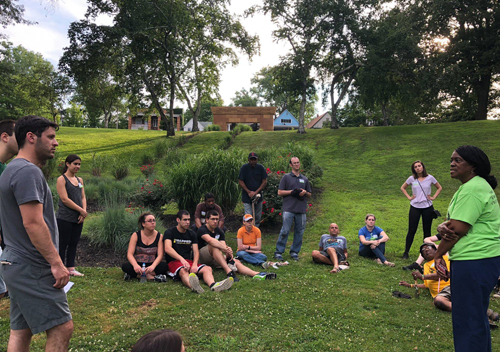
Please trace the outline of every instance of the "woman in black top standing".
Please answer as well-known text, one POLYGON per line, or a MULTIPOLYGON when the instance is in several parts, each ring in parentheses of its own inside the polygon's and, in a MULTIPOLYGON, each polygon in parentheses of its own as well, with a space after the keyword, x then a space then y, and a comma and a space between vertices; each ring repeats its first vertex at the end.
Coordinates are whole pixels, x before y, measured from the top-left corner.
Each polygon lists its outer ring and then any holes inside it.
POLYGON ((86 210, 87 204, 85 196, 83 180, 75 175, 80 170, 81 162, 81 158, 73 153, 66 158, 62 175, 58 178, 56 186, 59 197, 59 208, 56 216, 59 233, 59 253, 62 260, 65 264, 71 276, 84 276, 83 274, 75 270, 75 264, 76 250, 81 234, 83 226, 83 222, 88 215, 86 210))

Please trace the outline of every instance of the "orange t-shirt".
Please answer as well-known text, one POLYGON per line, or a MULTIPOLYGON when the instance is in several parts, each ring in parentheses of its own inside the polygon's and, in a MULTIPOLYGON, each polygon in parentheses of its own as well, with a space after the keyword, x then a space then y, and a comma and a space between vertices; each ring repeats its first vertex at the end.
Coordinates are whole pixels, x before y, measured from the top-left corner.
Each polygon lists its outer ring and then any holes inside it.
POLYGON ((247 231, 245 226, 244 226, 239 229, 237 233, 237 237, 238 239, 242 239, 242 243, 245 245, 250 246, 256 246, 257 244, 257 239, 261 237, 261 233, 260 229, 254 226, 253 226, 251 231, 249 232, 247 231))

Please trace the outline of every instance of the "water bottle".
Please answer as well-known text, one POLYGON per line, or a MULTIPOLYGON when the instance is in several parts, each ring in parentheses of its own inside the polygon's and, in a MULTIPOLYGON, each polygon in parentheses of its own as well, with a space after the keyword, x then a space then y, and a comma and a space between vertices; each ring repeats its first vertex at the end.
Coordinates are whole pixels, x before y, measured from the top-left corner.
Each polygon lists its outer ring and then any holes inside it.
POLYGON ((146 275, 145 271, 146 267, 144 262, 142 265, 142 273, 140 279, 140 283, 144 283, 148 280, 146 280, 146 275))

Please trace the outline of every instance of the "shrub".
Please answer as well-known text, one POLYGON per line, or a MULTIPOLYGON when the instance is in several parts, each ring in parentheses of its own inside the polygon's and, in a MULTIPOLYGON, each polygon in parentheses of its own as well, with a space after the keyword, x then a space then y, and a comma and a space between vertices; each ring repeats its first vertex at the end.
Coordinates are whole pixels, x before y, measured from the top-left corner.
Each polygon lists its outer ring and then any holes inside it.
POLYGON ((154 164, 155 162, 155 158, 152 152, 150 151, 145 152, 147 153, 142 154, 139 160, 140 164, 138 165, 143 165, 154 164))
POLYGON ((177 142, 176 140, 163 138, 155 142, 153 149, 155 159, 158 160, 165 156, 169 150, 173 147, 174 147, 177 142))
POLYGON ((178 204, 179 208, 193 212, 202 197, 205 193, 210 192, 214 194, 217 202, 222 208, 224 212, 231 212, 235 207, 239 200, 240 194, 238 183, 238 176, 240 168, 244 159, 242 151, 238 149, 225 151, 214 148, 202 154, 199 154, 191 157, 183 163, 174 168, 169 169, 167 177, 169 183, 168 186, 173 198, 178 204))
POLYGON ((233 138, 242 133, 243 132, 253 131, 252 130, 252 129, 249 125, 243 124, 237 124, 233 130, 232 129, 231 133, 233 136, 233 138))
MULTIPOLYGON (((126 204, 111 202, 106 205, 106 210, 102 213, 86 221, 85 225, 87 236, 92 243, 99 245, 111 246, 115 252, 124 255, 126 254, 131 234, 139 229, 137 221, 140 214, 148 209, 141 208, 132 208, 130 204, 126 206, 126 204)), ((165 229, 159 223, 156 229, 163 234, 165 229)))
POLYGON ((221 129, 222 128, 218 125, 214 124, 210 125, 208 125, 205 129, 205 131, 220 131, 221 129))
POLYGON ((177 164, 182 163, 186 157, 186 153, 176 148, 170 148, 165 156, 163 157, 162 162, 163 162, 165 166, 170 167, 177 164))
POLYGON ((92 154, 91 165, 91 172, 93 176, 99 177, 104 173, 107 160, 104 156, 98 155, 95 153, 92 154))
POLYGON ((121 158, 117 158, 115 157, 111 165, 112 169, 112 176, 117 180, 121 180, 128 176, 130 172, 130 159, 122 157, 121 158))
POLYGON ((138 192, 136 192, 133 198, 133 203, 137 205, 141 205, 145 207, 149 207, 155 210, 158 210, 167 203, 170 198, 169 192, 168 192, 166 187, 164 187, 163 182, 157 179, 151 180, 147 178, 141 186, 138 192))
POLYGON ((154 165, 148 164, 146 165, 142 165, 140 168, 141 173, 146 177, 148 177, 153 173, 155 168, 154 165))

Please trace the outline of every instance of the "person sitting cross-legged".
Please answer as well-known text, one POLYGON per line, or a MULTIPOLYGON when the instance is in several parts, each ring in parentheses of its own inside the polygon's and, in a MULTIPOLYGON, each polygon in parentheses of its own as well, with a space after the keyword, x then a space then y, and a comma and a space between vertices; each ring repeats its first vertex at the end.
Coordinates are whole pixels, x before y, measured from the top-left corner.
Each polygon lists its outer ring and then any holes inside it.
POLYGON ((233 283, 233 278, 228 278, 220 282, 215 282, 212 271, 212 268, 203 264, 199 264, 199 254, 196 234, 189 228, 190 224, 190 214, 185 210, 180 210, 176 216, 177 226, 165 231, 165 247, 166 259, 168 263, 169 271, 173 277, 181 280, 183 284, 196 293, 203 293, 204 291, 200 285, 198 277, 202 277, 203 281, 209 286, 212 291, 221 291, 229 289, 233 283))
POLYGON ((338 225, 334 223, 331 223, 329 229, 329 234, 322 235, 319 244, 319 250, 313 250, 312 255, 313 260, 317 263, 333 265, 333 269, 329 272, 336 273, 340 271, 339 263, 346 261, 348 255, 347 250, 347 239, 343 236, 339 236, 340 231, 338 225))
POLYGON ((238 230, 237 237, 238 250, 236 254, 239 259, 251 264, 261 266, 266 270, 270 265, 267 261, 267 256, 262 251, 262 242, 260 229, 253 225, 253 218, 251 214, 245 214, 243 218, 243 226, 238 230))
POLYGON ((206 215, 206 224, 199 228, 197 234, 198 243, 200 250, 200 263, 208 265, 222 268, 228 276, 234 279, 234 281, 239 281, 235 273, 236 271, 244 275, 253 277, 253 278, 262 280, 269 279, 276 279, 276 273, 257 272, 245 266, 238 260, 234 258, 232 248, 226 245, 224 232, 217 226, 219 219, 219 214, 214 210, 210 210, 206 215))
POLYGON ((359 248, 359 255, 365 257, 376 258, 377 263, 386 265, 392 267, 396 265, 385 258, 385 246, 389 238, 383 229, 375 225, 376 217, 372 214, 366 214, 365 221, 366 225, 358 231, 358 235, 360 243, 359 248))

